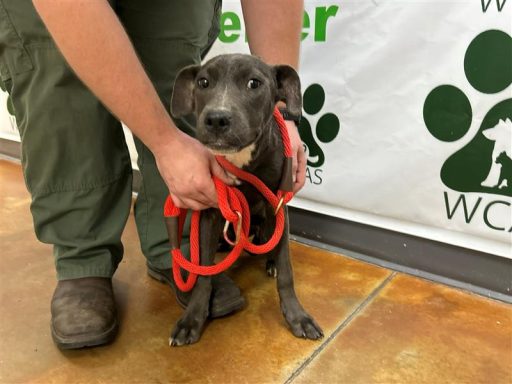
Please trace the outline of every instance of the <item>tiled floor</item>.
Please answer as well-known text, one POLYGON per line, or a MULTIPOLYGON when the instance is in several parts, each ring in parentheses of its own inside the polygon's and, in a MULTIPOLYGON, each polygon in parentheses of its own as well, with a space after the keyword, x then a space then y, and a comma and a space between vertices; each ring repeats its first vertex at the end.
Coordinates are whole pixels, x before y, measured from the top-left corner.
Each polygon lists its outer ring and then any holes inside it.
POLYGON ((134 223, 130 218, 124 235, 125 257, 114 279, 114 286, 121 314, 122 326, 117 339, 112 345, 86 350, 61 352, 52 343, 49 328, 49 303, 55 284, 51 248, 37 242, 33 233, 27 194, 19 166, 0 159, 0 242, 2 250, 0 280, 0 383, 180 383, 184 382, 241 383, 512 383, 512 307, 444 286, 404 275, 338 255, 297 244, 291 245, 298 293, 304 305, 323 327, 326 337, 318 342, 296 339, 288 331, 280 314, 274 281, 265 276, 263 258, 246 258, 231 272, 247 297, 248 306, 236 315, 210 322, 198 345, 171 349, 166 342, 171 328, 182 311, 175 302, 168 288, 146 276, 143 258, 139 250, 134 223))

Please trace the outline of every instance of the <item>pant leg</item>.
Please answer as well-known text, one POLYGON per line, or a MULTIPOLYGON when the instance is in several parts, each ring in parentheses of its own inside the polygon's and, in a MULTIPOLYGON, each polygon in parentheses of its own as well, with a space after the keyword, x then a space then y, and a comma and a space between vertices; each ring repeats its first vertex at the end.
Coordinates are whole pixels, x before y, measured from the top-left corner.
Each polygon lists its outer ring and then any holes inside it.
MULTIPOLYGON (((185 66, 200 63, 202 57, 217 37, 219 29, 220 0, 205 0, 195 3, 185 0, 154 0, 149 2, 144 0, 117 0, 116 11, 130 37, 138 54, 166 109, 170 110, 170 101, 175 78, 178 71, 185 66)), ((138 164, 142 177, 142 182, 135 206, 135 218, 143 252, 149 263, 159 268, 169 268, 171 264, 167 232, 163 219, 163 204, 169 192, 158 171, 153 155, 141 141, 135 138, 135 142, 138 155, 138 164)), ((175 121, 179 128, 193 136, 192 126, 184 121, 175 121)), ((186 231, 182 240, 183 251, 188 254, 188 234, 186 231)))
POLYGON ((128 216, 131 202, 131 169, 129 156, 120 123, 114 118, 72 72, 57 49, 34 9, 30 0, 0 0, 0 72, 12 98, 15 115, 21 136, 22 162, 26 185, 32 197, 31 209, 36 234, 39 240, 53 245, 58 279, 65 279, 89 276, 111 277, 122 257, 123 249, 120 238, 128 216))

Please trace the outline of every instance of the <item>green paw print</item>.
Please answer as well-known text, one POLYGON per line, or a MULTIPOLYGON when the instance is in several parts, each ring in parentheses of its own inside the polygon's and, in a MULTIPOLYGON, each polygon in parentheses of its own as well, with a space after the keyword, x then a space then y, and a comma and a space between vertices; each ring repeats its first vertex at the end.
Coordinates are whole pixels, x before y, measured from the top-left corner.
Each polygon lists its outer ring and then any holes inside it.
MULTIPOLYGON (((14 116, 14 108, 11 97, 9 96, 7 99, 7 109, 10 115, 14 116)), ((2 91, 7 92, 6 87, 2 80, 0 80, 0 88, 2 91)))
MULTIPOLYGON (((315 128, 316 140, 312 130, 311 125, 306 117, 302 117, 299 127, 299 133, 304 144, 307 156, 307 165, 313 167, 321 167, 325 161, 325 156, 323 151, 317 142, 317 140, 323 143, 331 143, 337 136, 340 129, 340 123, 338 117, 332 113, 326 113, 319 118, 315 128)), ((321 110, 325 102, 325 93, 321 85, 317 84, 311 84, 305 91, 303 97, 303 108, 305 113, 309 115, 315 115, 321 110)))
MULTIPOLYGON (((512 97, 499 102, 488 111, 473 139, 447 159, 441 168, 441 179, 447 187, 460 192, 479 192, 512 196, 512 177, 510 164, 512 156, 512 97)), ((512 83, 512 37, 506 33, 498 30, 487 30, 474 38, 466 50, 464 61, 464 71, 469 84, 478 91, 487 94, 495 94, 504 90, 512 83)), ((441 85, 432 90, 426 98, 423 108, 423 117, 427 128, 434 137, 443 142, 454 142, 464 137, 470 128, 473 118, 471 103, 463 91, 452 85, 441 85)))

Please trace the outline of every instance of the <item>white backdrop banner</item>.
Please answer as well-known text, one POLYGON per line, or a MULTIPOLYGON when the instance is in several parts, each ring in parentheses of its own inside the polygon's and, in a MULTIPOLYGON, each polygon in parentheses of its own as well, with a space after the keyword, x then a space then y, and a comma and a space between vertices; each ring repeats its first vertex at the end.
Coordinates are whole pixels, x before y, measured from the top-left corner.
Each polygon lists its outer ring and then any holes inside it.
MULTIPOLYGON (((306 1, 305 7, 300 76, 303 87, 304 117, 299 129, 308 155, 307 185, 293 201, 292 205, 312 211, 512 258, 512 0, 410 0, 406 1, 358 0, 354 1, 306 1)), ((225 1, 223 7, 222 32, 210 55, 232 52, 248 52, 240 1, 225 1)), ((12 135, 11 121, 3 107, 0 111, 0 136, 12 135)))

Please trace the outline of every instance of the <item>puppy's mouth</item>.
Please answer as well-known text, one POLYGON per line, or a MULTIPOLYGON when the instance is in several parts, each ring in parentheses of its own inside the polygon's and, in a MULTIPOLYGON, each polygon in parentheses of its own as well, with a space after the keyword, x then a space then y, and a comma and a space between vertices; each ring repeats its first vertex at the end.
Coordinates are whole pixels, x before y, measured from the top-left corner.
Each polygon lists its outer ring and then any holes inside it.
POLYGON ((232 138, 232 139, 224 137, 201 137, 201 135, 198 135, 197 139, 211 152, 215 155, 226 155, 235 154, 240 152, 254 144, 258 141, 262 134, 258 133, 255 137, 244 137, 243 139, 240 137, 232 138))
POLYGON ((217 155, 226 155, 238 153, 250 146, 254 144, 254 141, 243 145, 236 145, 236 146, 228 144, 227 143, 218 141, 219 142, 203 143, 212 154, 217 155))

